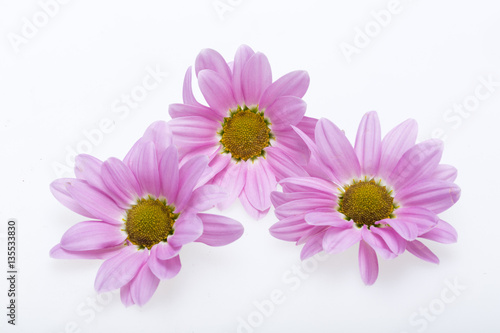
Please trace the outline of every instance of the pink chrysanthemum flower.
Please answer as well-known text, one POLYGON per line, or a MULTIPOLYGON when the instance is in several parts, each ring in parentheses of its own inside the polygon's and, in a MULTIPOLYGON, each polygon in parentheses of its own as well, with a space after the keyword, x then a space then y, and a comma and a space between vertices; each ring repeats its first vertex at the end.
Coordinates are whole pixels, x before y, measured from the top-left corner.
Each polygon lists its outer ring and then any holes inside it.
POLYGON ((424 238, 444 243, 456 242, 457 236, 455 229, 436 215, 451 207, 459 199, 460 189, 454 182, 458 171, 452 166, 439 164, 443 148, 442 142, 434 139, 415 144, 418 126, 414 120, 407 120, 393 129, 381 141, 381 132, 377 112, 370 112, 364 116, 359 127, 354 148, 340 129, 326 119, 319 120, 315 129, 315 143, 306 135, 297 130, 311 149, 311 159, 307 169, 311 177, 293 177, 282 180, 283 193, 273 191, 272 198, 276 215, 280 221, 271 227, 271 234, 280 239, 304 244, 300 258, 305 259, 323 250, 329 253, 339 253, 359 242, 359 268, 364 284, 372 285, 378 277, 378 255, 385 259, 395 258, 406 250, 418 257, 429 262, 438 263, 438 259, 417 237, 424 238))
POLYGON ((77 178, 58 179, 51 184, 51 192, 62 204, 75 212, 91 219, 74 225, 63 236, 60 243, 53 248, 50 253, 53 258, 70 259, 105 259, 96 276, 95 289, 102 292, 120 288, 122 302, 127 306, 134 304, 142 305, 149 301, 158 286, 160 279, 170 279, 177 275, 181 268, 179 252, 183 245, 194 241, 213 246, 226 245, 238 239, 244 231, 240 223, 229 218, 200 212, 208 209, 226 198, 227 194, 215 185, 198 186, 200 180, 207 171, 208 160, 206 156, 191 157, 179 168, 177 148, 171 144, 171 136, 166 123, 159 121, 151 125, 140 140, 132 148, 123 161, 112 157, 104 162, 88 155, 80 155, 76 158, 75 173, 77 178))
POLYGON ((292 125, 297 127, 312 137, 316 120, 304 116, 306 104, 301 98, 306 93, 309 83, 309 75, 304 71, 295 71, 287 74, 272 83, 271 65, 265 55, 243 45, 237 50, 234 61, 228 64, 220 54, 210 49, 203 50, 196 59, 195 69, 200 89, 209 107, 203 105, 197 102, 192 92, 191 75, 191 67, 186 73, 183 90, 184 104, 170 104, 169 113, 173 119, 170 123, 174 137, 174 142, 178 145, 181 157, 203 154, 208 156, 214 177, 211 183, 219 185, 228 190, 230 199, 217 206, 222 210, 227 207, 238 197, 248 213, 256 219, 266 215, 271 205, 270 194, 276 187, 277 180, 294 175, 307 175, 298 164, 306 164, 308 149, 293 130, 292 125))

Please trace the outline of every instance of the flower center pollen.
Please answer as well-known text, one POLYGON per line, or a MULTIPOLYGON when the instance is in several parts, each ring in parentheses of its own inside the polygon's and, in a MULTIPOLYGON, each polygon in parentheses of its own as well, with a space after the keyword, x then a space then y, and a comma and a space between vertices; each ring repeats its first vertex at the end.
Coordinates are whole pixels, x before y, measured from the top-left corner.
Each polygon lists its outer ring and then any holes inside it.
POLYGON ((373 225, 378 221, 392 217, 392 213, 395 208, 391 192, 387 190, 385 186, 381 186, 372 179, 367 181, 359 181, 345 187, 342 196, 339 197, 339 206, 338 211, 346 216, 346 220, 353 220, 359 228, 364 224, 369 227, 373 225))
POLYGON ((223 152, 231 154, 232 158, 238 161, 242 160, 246 161, 249 159, 253 160, 261 156, 265 156, 264 148, 270 146, 270 139, 274 138, 269 127, 270 124, 268 120, 264 118, 263 113, 258 111, 258 109, 251 109, 238 107, 237 111, 231 112, 230 116, 224 118, 222 129, 219 133, 222 136, 220 142, 223 147, 223 152))
POLYGON ((165 200, 155 199, 150 197, 146 199, 144 198, 137 200, 137 204, 133 205, 127 212, 126 223, 125 223, 128 240, 132 243, 141 247, 151 249, 152 246, 162 241, 166 241, 167 237, 172 234, 174 230, 173 226, 178 214, 173 213, 175 208, 167 205, 165 200))

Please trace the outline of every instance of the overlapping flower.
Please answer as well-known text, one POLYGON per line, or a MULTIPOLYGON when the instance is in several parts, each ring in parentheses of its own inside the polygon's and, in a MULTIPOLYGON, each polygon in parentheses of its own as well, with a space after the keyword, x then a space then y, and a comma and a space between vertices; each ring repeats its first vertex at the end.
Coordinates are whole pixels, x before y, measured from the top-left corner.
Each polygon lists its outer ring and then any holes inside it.
POLYGON ((451 207, 459 199, 460 189, 454 182, 458 171, 452 166, 439 164, 443 148, 442 141, 433 139, 416 144, 417 126, 415 120, 407 120, 392 130, 382 139, 377 113, 371 112, 364 116, 359 127, 354 148, 350 143, 343 132, 329 120, 323 119, 319 120, 315 129, 315 142, 296 128, 311 149, 311 160, 308 165, 309 177, 290 177, 282 180, 283 193, 273 191, 272 198, 276 215, 280 221, 271 227, 271 233, 277 238, 304 244, 301 254, 303 260, 323 250, 329 253, 339 253, 359 242, 359 266, 362 279, 367 284, 373 284, 378 276, 378 255, 385 259, 391 259, 401 254, 406 250, 424 260, 437 263, 438 259, 418 238, 425 238, 444 243, 455 242, 457 235, 453 227, 436 215, 451 207))
POLYGON ((290 126, 295 126, 311 136, 316 120, 305 116, 306 104, 302 99, 309 85, 309 75, 304 71, 297 71, 287 74, 273 82, 270 65, 266 56, 244 45, 237 50, 234 61, 228 64, 218 52, 210 49, 203 50, 196 59, 195 70, 200 89, 209 107, 200 104, 193 95, 191 80, 191 68, 186 73, 183 91, 184 104, 170 104, 171 125, 175 142, 182 156, 207 155, 214 173, 213 184, 217 184, 228 190, 230 198, 218 206, 222 209, 226 208, 238 197, 250 216, 259 218, 267 214, 271 205, 270 194, 276 187, 276 180, 293 175, 306 175, 300 165, 306 163, 307 149, 290 126))
POLYGON ((171 138, 166 122, 160 121, 151 125, 140 140, 132 148, 123 161, 113 157, 103 162, 89 155, 79 155, 76 160, 75 173, 77 178, 55 180, 51 185, 51 191, 60 202, 73 211, 91 219, 79 223, 70 228, 63 236, 60 243, 51 250, 51 257, 65 259, 105 259, 97 274, 94 286, 99 293, 120 288, 122 301, 126 306, 134 304, 143 305, 150 299, 158 286, 160 279, 170 279, 177 275, 181 268, 179 253, 183 245, 194 241, 213 246, 226 245, 238 239, 243 234, 243 228, 239 222, 223 216, 201 213, 227 198, 227 194, 215 185, 198 185, 203 176, 208 173, 208 158, 202 155, 190 158, 179 168, 177 148, 171 144, 171 138))

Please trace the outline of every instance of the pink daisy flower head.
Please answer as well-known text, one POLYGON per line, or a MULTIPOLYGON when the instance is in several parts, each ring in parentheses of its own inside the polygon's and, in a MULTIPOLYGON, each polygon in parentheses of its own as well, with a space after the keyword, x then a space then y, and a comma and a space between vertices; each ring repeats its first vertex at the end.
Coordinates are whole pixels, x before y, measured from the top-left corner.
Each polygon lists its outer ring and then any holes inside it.
POLYGON ((316 120, 305 117, 306 104, 302 99, 309 85, 309 77, 306 71, 295 71, 287 74, 273 82, 270 64, 266 56, 259 52, 255 53, 250 47, 243 45, 237 50, 234 61, 228 64, 218 52, 208 49, 202 50, 196 59, 195 70, 200 90, 209 106, 202 105, 195 98, 192 91, 191 76, 191 67, 187 70, 183 90, 183 104, 170 104, 169 112, 172 118, 170 122, 175 142, 179 147, 181 157, 203 154, 208 156, 214 177, 210 182, 225 188, 229 193, 229 199, 217 206, 222 210, 227 207, 238 197, 248 213, 255 218, 263 217, 271 207, 270 192, 276 188, 277 180, 292 175, 307 175, 300 165, 307 163, 308 148, 293 130, 291 126, 295 126, 312 137, 316 120))
POLYGON ((417 124, 411 119, 402 123, 389 132, 382 140, 379 120, 376 112, 369 112, 363 118, 359 127, 354 147, 350 143, 343 132, 331 122, 320 118, 315 129, 315 143, 297 128, 296 130, 311 149, 310 161, 307 167, 310 177, 290 177, 280 181, 284 193, 272 192, 272 199, 279 222, 273 225, 270 230, 272 235, 280 239, 304 244, 300 258, 305 259, 323 250, 329 253, 339 253, 359 243, 359 267, 363 283, 370 285, 374 283, 378 275, 378 262, 377 255, 385 259, 390 259, 402 254, 405 250, 422 259, 437 264, 439 259, 417 238, 423 238, 443 243, 457 242, 457 234, 452 226, 439 218, 438 214, 450 208, 460 198, 460 189, 454 182, 458 172, 454 167, 440 163, 444 144, 439 140, 432 139, 416 144, 417 124))
POLYGON ((198 156, 188 159, 179 167, 177 148, 172 145, 170 132, 165 122, 159 121, 151 125, 140 140, 132 148, 123 161, 112 157, 103 162, 89 155, 77 155, 75 169, 76 178, 57 179, 50 187, 53 194, 64 206, 90 219, 73 226, 65 232, 59 244, 52 249, 50 254, 53 258, 68 259, 105 259, 98 271, 95 282, 95 289, 100 293, 120 288, 122 302, 127 306, 134 304, 141 306, 149 301, 158 286, 160 280, 174 278, 181 269, 179 253, 183 245, 194 241, 213 246, 226 245, 238 239, 243 234, 243 228, 239 222, 223 216, 201 213, 227 198, 227 194, 215 185, 199 185, 204 175, 208 173, 208 160, 206 156, 198 156))

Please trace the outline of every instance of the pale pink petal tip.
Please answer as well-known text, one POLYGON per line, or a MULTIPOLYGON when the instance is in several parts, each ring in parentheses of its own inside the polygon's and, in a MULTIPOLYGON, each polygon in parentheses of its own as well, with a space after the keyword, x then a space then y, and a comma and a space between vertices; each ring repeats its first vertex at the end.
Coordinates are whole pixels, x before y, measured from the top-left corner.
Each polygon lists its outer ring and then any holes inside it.
POLYGON ((375 252, 366 242, 362 240, 359 244, 359 254, 358 256, 360 273, 363 281, 366 285, 372 285, 376 280, 378 276, 379 267, 378 266, 378 261, 377 256, 375 252))
POLYGON ((203 233, 196 241, 212 246, 221 246, 229 244, 235 241, 241 237, 244 230, 242 224, 234 220, 223 216, 199 213, 198 215, 203 222, 203 233))

